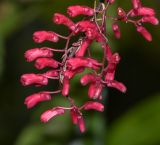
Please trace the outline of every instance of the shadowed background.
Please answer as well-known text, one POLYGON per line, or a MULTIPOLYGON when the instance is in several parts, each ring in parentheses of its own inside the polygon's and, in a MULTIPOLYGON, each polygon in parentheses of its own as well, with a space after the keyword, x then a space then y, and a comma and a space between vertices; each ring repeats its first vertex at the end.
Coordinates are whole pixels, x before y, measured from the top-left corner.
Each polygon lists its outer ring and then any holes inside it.
MULTIPOLYGON (((54 96, 52 101, 41 103, 31 110, 27 110, 23 102, 26 96, 41 90, 48 89, 52 90, 57 87, 57 83, 50 83, 49 87, 40 88, 30 87, 22 87, 19 81, 20 75, 31 72, 38 72, 31 63, 27 63, 24 58, 24 52, 31 48, 45 46, 60 48, 64 48, 64 42, 55 44, 50 43, 38 44, 33 43, 32 36, 33 32, 39 30, 52 30, 64 35, 68 32, 66 27, 53 25, 52 16, 54 12, 66 13, 67 6, 75 4, 87 5, 92 7, 94 0, 6 0, 1 0, 0 3, 0 104, 0 144, 5 145, 160 145, 160 76, 160 46, 159 42, 160 26, 153 26, 149 24, 145 24, 146 28, 150 31, 153 37, 153 41, 149 43, 137 33, 133 25, 124 23, 120 24, 122 36, 120 40, 116 40, 111 29, 110 20, 107 25, 108 37, 113 50, 119 52, 122 59, 118 67, 116 75, 117 80, 124 82, 128 89, 127 93, 123 94, 113 89, 106 89, 105 94, 103 101, 106 107, 104 113, 89 111, 84 112, 84 116, 87 130, 84 134, 80 134, 78 128, 72 125, 70 117, 68 113, 63 116, 57 117, 46 124, 42 124, 39 119, 40 114, 44 111, 54 106, 61 105, 67 106, 66 100, 60 96, 54 96)), ((75 90, 71 92, 78 104, 82 104, 87 97, 87 93, 85 88, 80 86, 78 77, 72 81, 72 89, 75 90)), ((116 0, 116 3, 110 7, 110 14, 115 15, 116 8, 121 7, 128 11, 131 7, 131 0, 116 0)), ((160 0, 154 0, 151 1, 143 0, 144 5, 155 9, 158 18, 160 18, 160 0)), ((101 48, 94 43, 92 48, 97 57, 101 58, 101 48)), ((81 18, 74 19, 75 22, 81 18)))

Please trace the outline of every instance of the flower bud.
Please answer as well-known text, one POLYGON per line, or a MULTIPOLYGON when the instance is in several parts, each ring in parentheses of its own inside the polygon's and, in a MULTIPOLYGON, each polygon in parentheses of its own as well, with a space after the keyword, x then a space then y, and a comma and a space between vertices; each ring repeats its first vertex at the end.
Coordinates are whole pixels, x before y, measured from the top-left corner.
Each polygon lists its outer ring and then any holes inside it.
POLYGON ((41 69, 46 68, 44 67, 58 68, 58 64, 60 64, 55 60, 51 58, 38 58, 35 62, 35 67, 40 70, 41 69))
POLYGON ((82 115, 79 115, 78 118, 78 122, 79 128, 82 133, 85 132, 85 127, 84 120, 82 115))
POLYGON ((40 102, 45 101, 51 100, 51 98, 50 94, 49 94, 46 92, 39 92, 41 93, 36 93, 31 95, 26 98, 24 103, 26 104, 28 109, 33 107, 40 102))
POLYGON ((152 16, 144 16, 143 18, 142 16, 141 22, 146 22, 150 23, 154 25, 158 25, 159 23, 159 21, 156 17, 152 16))
POLYGON ((119 26, 117 23, 115 23, 112 25, 112 29, 114 33, 116 38, 119 39, 121 36, 121 34, 119 26))
POLYGON ((51 31, 38 31, 34 33, 33 36, 33 40, 37 43, 41 43, 47 40, 48 41, 54 42, 58 42, 59 38, 58 38, 57 34, 51 31))
POLYGON ((53 56, 53 52, 50 50, 44 47, 45 48, 34 48, 26 51, 25 53, 25 57, 28 62, 30 62, 40 57, 52 57, 53 56))
POLYGON ((74 108, 70 110, 70 112, 73 124, 77 124, 78 122, 78 114, 76 108, 74 108))
POLYGON ((142 26, 138 26, 137 28, 137 32, 138 32, 148 41, 152 41, 152 37, 150 33, 148 32, 146 28, 142 26))
POLYGON ((154 9, 146 7, 142 7, 134 10, 133 9, 131 15, 132 17, 137 16, 154 16, 155 14, 155 13, 154 9))
POLYGON ((82 108, 82 109, 87 110, 96 110, 102 112, 104 111, 104 107, 103 104, 102 104, 98 102, 88 101, 90 102, 85 103, 82 108))
POLYGON ((115 81, 108 82, 107 85, 108 87, 112 87, 117 89, 122 92, 125 93, 127 90, 126 86, 122 83, 114 80, 115 81))
POLYGON ((32 73, 30 74, 24 74, 21 76, 21 80, 20 80, 23 86, 26 86, 34 84, 38 86, 41 85, 39 86, 43 85, 47 85, 48 83, 48 79, 45 77, 41 75, 32 73))
POLYGON ((41 121, 45 123, 47 122, 52 118, 56 116, 61 115, 65 113, 65 110, 63 108, 59 108, 57 107, 55 108, 54 108, 50 110, 45 111, 41 116, 41 121))
POLYGON ((93 16, 94 12, 95 11, 91 8, 87 6, 73 5, 75 6, 69 6, 67 10, 67 13, 70 15, 68 16, 75 17, 79 15, 93 16))
POLYGON ((118 15, 121 19, 125 19, 126 17, 126 13, 123 9, 119 7, 117 10, 118 15))

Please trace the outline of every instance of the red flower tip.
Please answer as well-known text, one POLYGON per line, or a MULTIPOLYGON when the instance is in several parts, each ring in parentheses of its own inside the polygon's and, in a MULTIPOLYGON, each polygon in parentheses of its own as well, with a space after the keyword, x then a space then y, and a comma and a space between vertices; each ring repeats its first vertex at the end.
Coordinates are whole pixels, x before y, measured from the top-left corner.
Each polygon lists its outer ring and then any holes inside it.
POLYGON ((33 40, 37 43, 41 43, 47 40, 48 41, 54 42, 58 42, 59 38, 58 38, 57 34, 51 31, 38 31, 34 33, 33 36, 33 40))
POLYGON ((90 102, 86 102, 82 107, 82 109, 87 110, 96 110, 102 112, 104 111, 104 105, 98 102, 88 101, 90 102))
POLYGON ((84 86, 91 82, 95 82, 96 80, 96 78, 94 74, 90 73, 89 74, 85 74, 81 79, 80 81, 83 86, 84 84, 84 86))
POLYGON ((51 97, 49 93, 45 92, 41 92, 39 93, 33 94, 30 96, 29 96, 26 98, 24 103, 26 104, 28 109, 32 108, 33 107, 38 103, 44 101, 52 100, 51 99, 51 97))
POLYGON ((86 6, 75 5, 73 6, 68 7, 67 12, 69 15, 69 16, 74 17, 79 16, 77 15, 82 15, 93 16, 94 12, 95 11, 91 8, 86 6))
POLYGON ((115 2, 115 0, 106 0, 106 2, 109 2, 111 4, 115 2))
POLYGON ((46 48, 48 47, 45 47, 41 48, 34 48, 26 51, 25 53, 25 57, 28 62, 30 62, 40 57, 52 57, 53 56, 53 52, 50 50, 46 48))
POLYGON ((60 64, 55 60, 51 58, 38 58, 35 62, 35 67, 40 70, 41 69, 46 68, 44 67, 58 68, 58 64, 60 64))
POLYGON ((23 86, 27 86, 33 84, 38 85, 36 86, 47 85, 48 83, 48 79, 45 77, 39 74, 36 74, 32 73, 30 74, 24 74, 22 75, 20 80, 23 86))
POLYGON ((65 110, 63 108, 59 108, 57 107, 55 108, 54 108, 50 110, 45 111, 41 116, 41 121, 45 123, 47 122, 52 118, 56 116, 61 115, 65 113, 65 110))
POLYGON ((74 30, 75 28, 75 26, 73 25, 75 25, 73 21, 70 20, 70 19, 63 15, 58 13, 55 13, 53 17, 53 22, 57 24, 62 24, 68 27, 69 29, 74 30))
POLYGON ((141 4, 141 0, 132 0, 132 4, 134 9, 137 9, 141 7, 142 5, 141 4))

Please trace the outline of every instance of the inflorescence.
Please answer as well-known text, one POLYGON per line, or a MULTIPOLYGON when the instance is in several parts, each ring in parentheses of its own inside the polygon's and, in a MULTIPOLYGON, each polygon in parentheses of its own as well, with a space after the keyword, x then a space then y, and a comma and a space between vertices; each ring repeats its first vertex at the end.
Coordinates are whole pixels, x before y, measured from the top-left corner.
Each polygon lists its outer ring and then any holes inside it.
POLYGON ((70 103, 70 107, 58 106, 54 107, 42 113, 41 118, 41 122, 48 122, 52 118, 56 116, 64 114, 69 109, 73 123, 79 126, 81 132, 85 131, 84 119, 81 110, 96 110, 102 112, 104 108, 103 104, 97 101, 102 99, 102 92, 105 87, 110 87, 115 88, 124 93, 125 93, 127 89, 124 84, 116 80, 115 79, 115 73, 117 65, 120 61, 120 57, 118 53, 112 53, 108 41, 106 29, 106 20, 110 19, 113 21, 112 28, 116 38, 120 39, 121 34, 118 22, 132 23, 136 29, 146 40, 151 41, 152 37, 151 35, 143 25, 143 23, 150 23, 154 25, 158 25, 159 21, 155 16, 155 11, 151 8, 146 7, 142 5, 140 0, 132 0, 132 4, 133 8, 129 12, 125 12, 120 6, 117 10, 117 17, 108 16, 107 12, 108 8, 116 1, 114 0, 107 0, 104 2, 99 2, 97 6, 96 1, 93 9, 92 7, 76 5, 68 7, 67 12, 70 17, 76 17, 80 15, 84 15, 84 19, 75 23, 70 19, 64 15, 56 12, 53 16, 53 22, 58 25, 64 25, 68 28, 70 32, 68 36, 63 36, 52 31, 38 31, 33 34, 33 39, 35 43, 41 43, 45 41, 50 41, 55 43, 62 39, 66 40, 66 44, 64 49, 58 49, 46 47, 29 49, 25 53, 25 57, 28 62, 35 61, 35 66, 39 71, 47 67, 51 69, 42 74, 28 73, 30 74, 23 74, 21 77, 21 82, 23 86, 34 85, 37 87, 41 86, 48 85, 48 80, 55 80, 59 81, 59 89, 54 91, 42 91, 31 95, 26 98, 25 101, 27 108, 32 108, 40 102, 52 100, 52 94, 60 94, 63 96, 65 96, 70 103), (85 69, 90 69, 91 73, 87 73, 81 77, 80 82, 82 86, 89 85, 88 94, 89 99, 95 101, 90 101, 86 102, 81 106, 76 106, 74 99, 70 94, 70 80, 78 74, 84 72, 85 69), (100 44, 103 52, 103 57, 101 63, 91 56, 91 48, 89 48, 93 41, 95 41, 100 44), (62 54, 61 62, 53 59, 54 53, 58 53, 62 54), (72 45, 70 39, 78 34, 81 34, 81 37, 75 42, 72 45))

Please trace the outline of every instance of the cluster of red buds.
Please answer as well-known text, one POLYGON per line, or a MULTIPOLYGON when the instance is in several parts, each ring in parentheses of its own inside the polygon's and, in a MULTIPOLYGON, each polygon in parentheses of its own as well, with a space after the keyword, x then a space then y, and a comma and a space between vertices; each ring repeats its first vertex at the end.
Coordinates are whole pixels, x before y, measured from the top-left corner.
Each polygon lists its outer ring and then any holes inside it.
POLYGON ((103 104, 99 102, 102 98, 102 92, 105 87, 110 87, 115 88, 124 93, 126 92, 126 88, 124 84, 116 80, 115 79, 115 73, 117 65, 120 61, 120 57, 118 53, 112 53, 108 41, 106 29, 106 21, 109 19, 113 20, 112 28, 116 38, 120 38, 121 34, 120 29, 117 23, 121 21, 128 23, 133 23, 136 27, 138 32, 142 34, 148 41, 152 40, 150 33, 141 25, 144 23, 150 23, 156 25, 159 23, 157 18, 155 17, 155 13, 153 9, 147 7, 143 7, 140 0, 132 0, 133 8, 127 13, 121 8, 117 8, 117 17, 108 16, 107 11, 110 5, 114 4, 114 0, 107 0, 94 5, 94 9, 87 6, 74 5, 68 7, 67 12, 70 17, 76 17, 80 15, 84 15, 84 19, 75 23, 70 19, 64 15, 56 12, 53 16, 53 22, 58 25, 65 25, 69 30, 69 36, 63 36, 52 31, 38 31, 33 34, 33 38, 34 42, 39 43, 46 41, 50 41, 55 43, 62 39, 66 40, 66 44, 64 49, 58 49, 46 47, 38 48, 34 48, 29 50, 25 52, 25 57, 28 62, 35 61, 35 66, 39 71, 47 67, 51 69, 46 72, 41 74, 30 73, 28 74, 23 74, 21 77, 21 82, 24 86, 33 85, 37 87, 47 85, 49 79, 54 80, 58 80, 60 85, 58 90, 52 91, 44 91, 33 94, 29 96, 25 99, 25 103, 27 106, 27 108, 31 108, 39 103, 44 101, 48 101, 52 99, 52 94, 60 94, 65 97, 70 102, 70 106, 57 106, 41 114, 41 121, 45 123, 56 116, 64 114, 68 110, 70 111, 71 117, 74 124, 78 125, 81 132, 85 132, 85 127, 82 112, 84 110, 96 110, 102 112, 104 108, 103 104), (88 96, 90 100, 86 102, 81 106, 77 106, 74 100, 74 97, 70 96, 70 80, 78 74, 84 72, 86 68, 89 69, 91 73, 86 73, 81 77, 80 82, 83 86, 89 85, 88 92, 88 96), (100 44, 103 52, 102 61, 98 62, 94 57, 93 59, 91 52, 91 48, 89 48, 93 41, 95 41, 100 44), (54 53, 61 53, 62 55, 61 62, 53 59, 54 53), (75 42, 71 44, 71 38, 78 35, 76 34, 81 34, 81 37, 75 42), (136 16, 138 16, 138 20, 135 20, 136 16), (143 18, 139 18, 140 15, 143 18))

